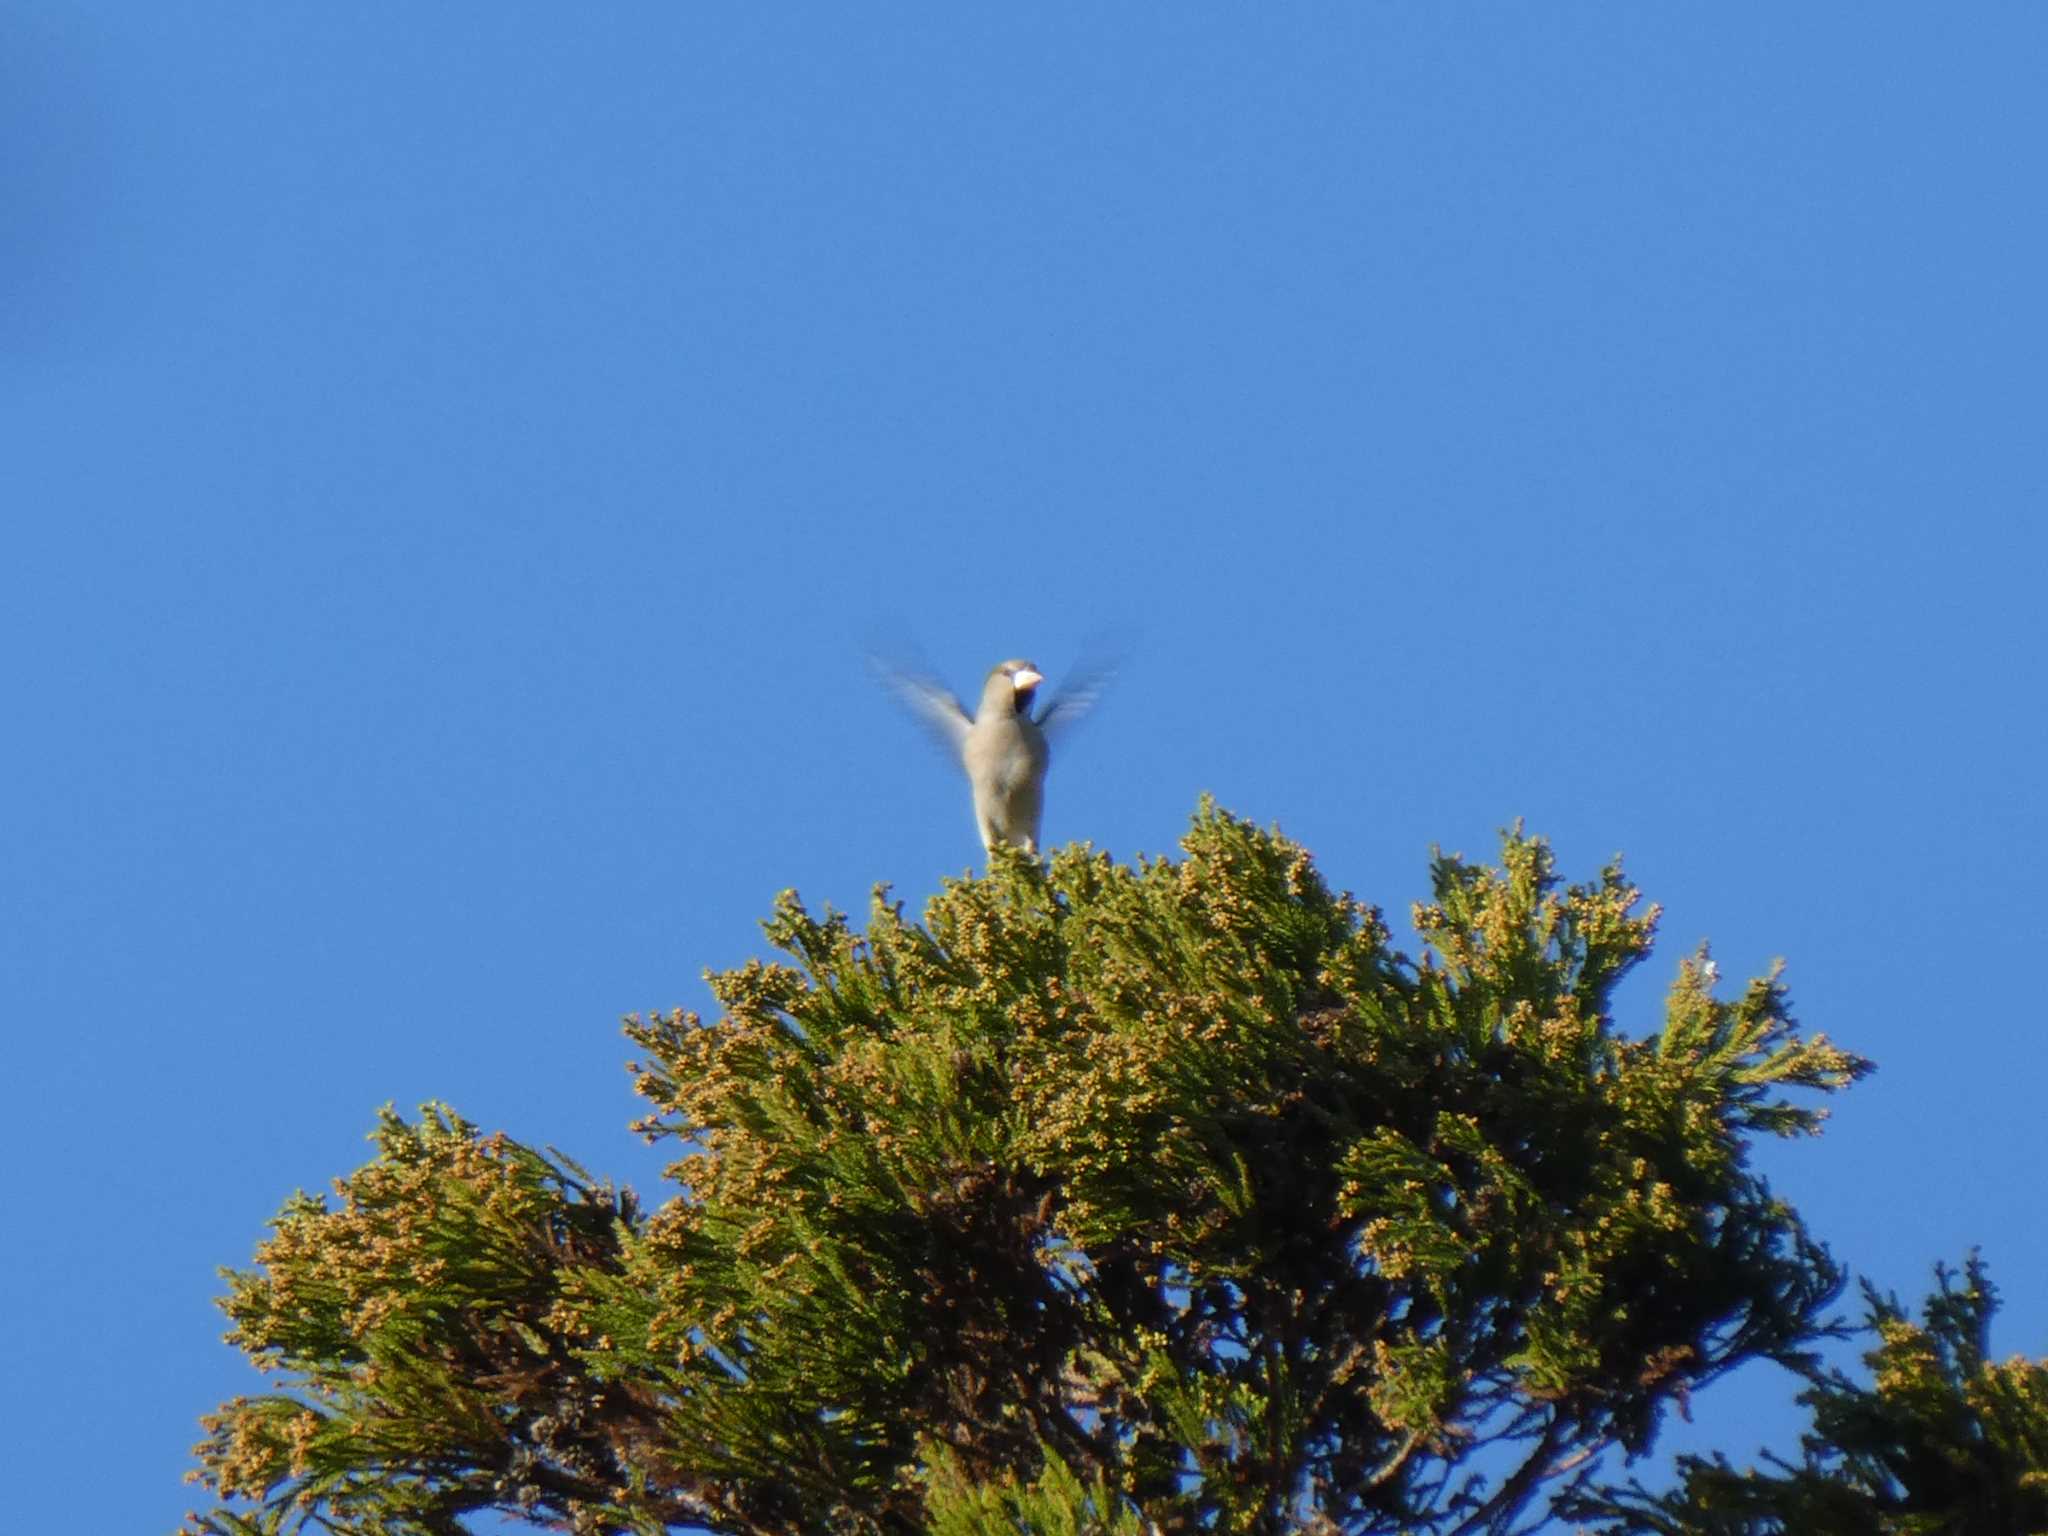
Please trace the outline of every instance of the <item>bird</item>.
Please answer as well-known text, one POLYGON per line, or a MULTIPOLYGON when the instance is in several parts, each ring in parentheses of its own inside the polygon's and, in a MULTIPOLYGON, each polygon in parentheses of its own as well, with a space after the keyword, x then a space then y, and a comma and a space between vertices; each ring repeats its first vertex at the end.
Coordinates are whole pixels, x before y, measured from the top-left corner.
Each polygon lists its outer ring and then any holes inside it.
POLYGON ((1033 662, 1016 657, 999 663, 987 675, 977 709, 971 717, 957 697, 935 680, 876 662, 878 672, 964 769, 970 783, 976 825, 986 852, 1005 844, 1038 855, 1045 785, 1053 738, 1092 705, 1107 680, 1107 668, 1085 669, 1073 676, 1036 718, 1031 710, 1045 676, 1033 662))

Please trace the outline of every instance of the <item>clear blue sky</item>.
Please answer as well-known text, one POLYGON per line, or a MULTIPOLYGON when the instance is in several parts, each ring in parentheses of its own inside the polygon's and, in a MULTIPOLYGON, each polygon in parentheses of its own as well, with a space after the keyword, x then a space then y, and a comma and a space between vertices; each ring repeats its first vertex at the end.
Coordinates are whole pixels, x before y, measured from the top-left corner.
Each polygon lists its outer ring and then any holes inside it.
MULTIPOLYGON (((963 789, 861 671, 868 636, 908 636, 961 689, 1012 653, 1059 671, 1098 628, 1136 633, 1134 660, 1054 776, 1045 831, 1126 854, 1169 849, 1202 790, 1312 846, 1332 881, 1405 916, 1434 843, 1479 854, 1519 815, 1582 876, 1618 849, 1666 912, 1665 944, 1626 999, 1641 1029, 1686 947, 1707 936, 1731 978, 1784 956, 1801 1018, 1881 1063, 1817 1142, 1769 1150, 1765 1167, 1847 1263, 1906 1293, 1979 1241, 2009 1296, 1999 1347, 2048 1354, 2042 1146, 2043 566, 2048 11, 2036 4, 1582 5, 243 4, 52 0, 0 9, 0 640, 8 660, 0 875, 6 1208, 4 1433, 23 1530, 82 1502, 105 1531, 170 1528, 199 1412, 260 1380, 218 1343, 215 1265, 245 1262, 282 1197, 357 1166, 376 1106, 431 1098, 653 1189, 656 1157, 631 1139, 620 1013, 704 1001, 700 969, 744 961, 778 888, 856 908, 879 879, 915 902, 979 857, 963 789)), ((1785 1439, 1784 1387, 1764 1374, 1708 1393, 1684 1444, 1785 1439)))

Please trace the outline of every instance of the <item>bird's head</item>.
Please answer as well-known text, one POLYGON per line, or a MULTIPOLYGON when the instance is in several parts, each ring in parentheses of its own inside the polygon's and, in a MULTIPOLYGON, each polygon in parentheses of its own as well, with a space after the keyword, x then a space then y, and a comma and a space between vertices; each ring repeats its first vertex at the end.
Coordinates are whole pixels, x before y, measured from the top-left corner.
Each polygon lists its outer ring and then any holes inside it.
POLYGON ((1006 698, 1013 713, 1028 716, 1038 686, 1044 681, 1042 675, 1030 661, 1014 659, 999 664, 990 674, 984 694, 984 705, 996 703, 1006 698))

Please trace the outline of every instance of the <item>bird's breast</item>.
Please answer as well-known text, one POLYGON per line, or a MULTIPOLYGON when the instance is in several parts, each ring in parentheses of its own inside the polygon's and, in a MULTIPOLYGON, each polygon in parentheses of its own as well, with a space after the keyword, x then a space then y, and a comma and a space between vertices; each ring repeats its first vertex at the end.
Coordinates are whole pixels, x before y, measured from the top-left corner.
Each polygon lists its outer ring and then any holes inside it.
POLYGON ((1044 773, 1048 755, 1043 735, 1034 724, 1011 719, 977 725, 970 734, 964 754, 970 774, 985 781, 989 787, 1006 792, 1035 783, 1044 773))

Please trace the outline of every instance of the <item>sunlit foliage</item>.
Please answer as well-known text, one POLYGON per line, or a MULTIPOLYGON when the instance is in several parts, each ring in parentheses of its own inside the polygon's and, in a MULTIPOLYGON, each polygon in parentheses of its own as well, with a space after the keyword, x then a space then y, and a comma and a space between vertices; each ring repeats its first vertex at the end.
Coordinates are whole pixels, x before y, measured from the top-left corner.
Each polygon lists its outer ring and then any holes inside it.
POLYGON ((374 1161, 324 1198, 295 1198, 225 1301, 237 1343, 278 1379, 275 1393, 231 1402, 209 1421, 200 1475, 225 1502, 191 1530, 449 1536, 487 1507, 584 1533, 703 1527, 727 1532, 1512 1532, 1540 1524, 1558 1494, 1590 1495, 1602 1452, 1645 1453, 1665 1412, 1731 1367, 1762 1357, 1803 1369, 1841 1279, 1835 1264, 1747 1164, 1753 1139, 1816 1131, 1821 1111, 1804 1095, 1843 1087, 1867 1064, 1796 1027, 1775 973, 1719 998, 1703 953, 1682 960, 1659 1015, 1628 1031, 1613 1015, 1616 984, 1649 953, 1656 917, 1617 869, 1565 886, 1543 841, 1509 833, 1496 867, 1440 856, 1413 919, 1421 954, 1400 954, 1380 913, 1328 888, 1300 847, 1205 805, 1175 858, 1126 864, 1074 847, 1043 865, 999 849, 987 877, 949 883, 915 923, 879 891, 863 928, 784 896, 766 930, 783 957, 711 977, 721 1014, 629 1020, 651 1135, 674 1139, 673 1197, 651 1213, 571 1166, 431 1109, 417 1124, 386 1117, 374 1161))

